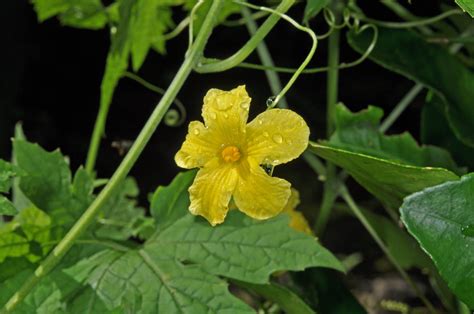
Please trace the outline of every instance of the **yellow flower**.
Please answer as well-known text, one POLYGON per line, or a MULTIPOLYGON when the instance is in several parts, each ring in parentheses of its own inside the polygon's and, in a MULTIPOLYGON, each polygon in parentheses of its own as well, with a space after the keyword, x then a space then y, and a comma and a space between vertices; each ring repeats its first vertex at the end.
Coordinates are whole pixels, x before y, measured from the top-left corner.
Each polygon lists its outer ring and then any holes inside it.
POLYGON ((312 229, 310 227, 306 219, 302 213, 296 210, 297 205, 300 203, 299 192, 295 189, 291 187, 291 194, 287 203, 284 209, 283 208, 283 212, 287 213, 290 217, 290 226, 294 229, 305 233, 311 235, 313 235, 312 229))
POLYGON ((191 203, 189 209, 192 214, 204 216, 213 226, 223 222, 228 211, 228 206, 232 197, 239 210, 256 219, 266 219, 274 216, 281 212, 286 204, 290 195, 290 183, 285 180, 269 176, 260 166, 261 164, 278 165, 297 158, 308 146, 309 129, 302 117, 290 110, 274 109, 263 112, 247 125, 250 103, 251 99, 242 85, 230 91, 224 91, 216 89, 209 90, 205 97, 202 112, 204 124, 198 121, 191 121, 185 141, 174 158, 178 166, 189 169, 200 167, 193 184, 189 189, 191 203))

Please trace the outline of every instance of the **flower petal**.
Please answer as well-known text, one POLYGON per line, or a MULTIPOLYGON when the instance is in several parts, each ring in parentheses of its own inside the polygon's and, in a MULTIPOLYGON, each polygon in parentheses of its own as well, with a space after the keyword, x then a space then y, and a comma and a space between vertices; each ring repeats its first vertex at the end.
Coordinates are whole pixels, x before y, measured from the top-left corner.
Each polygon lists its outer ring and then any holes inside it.
POLYGON ((206 126, 211 130, 215 131, 219 136, 224 145, 230 144, 235 145, 241 144, 244 140, 245 127, 247 122, 250 103, 251 99, 248 95, 244 86, 240 86, 230 91, 225 91, 217 89, 210 89, 204 97, 204 103, 202 113, 206 126))
POLYGON ((192 121, 189 125, 186 139, 181 148, 175 155, 175 162, 179 167, 189 169, 198 167, 202 167, 211 160, 217 157, 220 145, 217 138, 199 121, 192 121))
POLYGON ((248 141, 247 154, 261 164, 267 164, 276 165, 288 162, 298 157, 307 148, 309 137, 309 129, 303 118, 291 110, 285 109, 272 109, 259 114, 256 118, 247 125, 247 139, 248 141))
POLYGON ((308 222, 302 213, 298 211, 294 210, 291 210, 287 212, 290 216, 290 221, 289 226, 295 230, 303 232, 309 235, 313 235, 313 233, 308 223, 308 222))
POLYGON ((228 206, 229 202, 237 184, 238 176, 235 167, 228 166, 224 165, 219 167, 205 168, 200 169, 193 183, 189 189, 191 203, 189 209, 192 214, 196 215, 200 215, 207 219, 212 226, 223 222, 228 210, 228 206))
POLYGON ((260 166, 254 162, 250 166, 248 175, 244 177, 241 175, 236 189, 234 195, 234 200, 239 210, 256 219, 266 219, 275 216, 281 212, 287 203, 290 195, 290 188, 291 184, 285 180, 278 178, 269 176, 260 166))

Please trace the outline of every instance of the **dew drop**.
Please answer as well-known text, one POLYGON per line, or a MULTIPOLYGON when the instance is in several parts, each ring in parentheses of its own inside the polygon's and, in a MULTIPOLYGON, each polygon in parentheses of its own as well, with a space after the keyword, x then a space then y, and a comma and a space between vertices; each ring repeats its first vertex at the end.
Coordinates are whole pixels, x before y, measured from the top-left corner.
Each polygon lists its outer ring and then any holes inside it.
POLYGON ((249 103, 247 102, 242 102, 240 105, 241 108, 245 110, 249 110, 249 103))
POLYGON ((272 108, 274 106, 274 102, 276 98, 276 96, 273 96, 269 97, 266 101, 266 105, 268 108, 272 108))
POLYGON ((217 117, 216 113, 214 112, 210 112, 209 115, 210 118, 215 120, 217 117))
POLYGON ((269 133, 267 132, 263 132, 264 137, 269 137, 269 133))
POLYGON ((112 35, 116 34, 117 30, 117 27, 116 26, 112 26, 110 29, 110 31, 111 35, 112 35))
POLYGON ((461 231, 464 236, 470 237, 474 237, 474 225, 466 225, 461 228, 461 231))
POLYGON ((259 118, 257 121, 259 125, 262 125, 263 123, 263 119, 259 118))
POLYGON ((283 141, 283 137, 279 134, 274 134, 272 137, 273 141, 278 144, 281 144, 283 141))
POLYGON ((216 109, 220 110, 221 111, 225 111, 229 109, 231 107, 232 103, 227 97, 218 97, 216 100, 216 109))
POLYGON ((225 119, 229 118, 229 115, 227 113, 225 113, 223 114, 224 118, 227 118, 225 119))
POLYGON ((199 135, 200 132, 199 129, 195 128, 193 131, 193 132, 195 135, 199 135))

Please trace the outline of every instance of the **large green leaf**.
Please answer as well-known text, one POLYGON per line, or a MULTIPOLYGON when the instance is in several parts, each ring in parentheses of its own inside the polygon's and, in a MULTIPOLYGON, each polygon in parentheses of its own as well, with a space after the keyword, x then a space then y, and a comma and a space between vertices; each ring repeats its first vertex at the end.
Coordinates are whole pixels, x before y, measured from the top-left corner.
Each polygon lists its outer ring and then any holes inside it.
POLYGON ((316 239, 303 233, 295 231, 289 227, 287 215, 265 221, 255 221, 236 211, 230 213, 225 224, 213 228, 202 218, 191 215, 188 211, 187 190, 193 179, 195 171, 179 175, 167 188, 159 188, 152 201, 152 213, 159 219, 157 232, 141 247, 134 250, 104 250, 72 266, 66 272, 80 282, 88 283, 96 292, 109 309, 124 306, 131 308, 137 313, 163 312, 203 313, 213 312, 226 313, 251 313, 251 309, 229 293, 225 281, 220 276, 256 283, 267 283, 271 274, 280 270, 299 270, 309 267, 320 266, 341 270, 342 266, 333 255, 317 243, 316 239))
POLYGON ((353 152, 364 154, 383 159, 416 166, 425 166, 445 168, 459 174, 464 174, 463 169, 459 169, 451 157, 449 152, 443 149, 433 146, 419 146, 415 139, 407 132, 401 134, 388 136, 383 134, 379 130, 380 121, 383 116, 383 110, 377 107, 371 106, 354 114, 342 104, 337 104, 335 112, 335 119, 336 131, 331 137, 329 143, 332 147, 340 148, 353 152))
POLYGON ((90 203, 91 197, 92 178, 81 168, 77 171, 73 183, 71 172, 64 156, 57 150, 49 153, 36 144, 32 144, 22 140, 14 140, 13 144, 16 161, 18 165, 25 173, 21 178, 20 183, 20 189, 24 194, 35 206, 43 211, 51 217, 54 222, 54 238, 59 239, 67 229, 69 229, 90 203))
MULTIPOLYGON (((422 38, 411 31, 396 29, 379 28, 379 34, 377 43, 369 58, 392 71, 394 71, 423 84, 438 92, 446 101, 446 115, 452 129, 456 136, 467 145, 474 146, 474 107, 471 102, 474 97, 474 74, 444 48, 437 45, 428 43, 422 38)), ((372 39, 371 34, 348 32, 348 42, 359 53, 365 52, 372 39)))
POLYGON ((474 17, 474 1, 470 0, 455 0, 456 3, 466 12, 472 17, 474 17))
POLYGON ((402 220, 410 232, 418 241, 424 250, 431 256, 441 275, 455 294, 472 309, 474 309, 474 275, 473 271, 474 261, 474 179, 474 174, 469 174, 454 182, 449 182, 423 190, 406 198, 400 210, 402 220))
POLYGON ((360 184, 385 204, 392 208, 397 208, 402 204, 403 198, 426 187, 437 185, 447 181, 457 180, 459 177, 454 173, 442 168, 424 167, 420 167, 408 165, 371 156, 331 147, 327 145, 322 145, 314 143, 310 143, 310 150, 323 158, 328 160, 344 169, 360 184))
POLYGON ((431 93, 427 97, 427 100, 422 109, 421 126, 421 138, 424 143, 435 145, 448 149, 459 164, 465 166, 469 167, 469 169, 474 170, 474 152, 474 148, 468 146, 458 140, 451 130, 445 127, 445 126, 449 125, 444 113, 445 105, 443 99, 431 93))
POLYGON ((357 113, 352 113, 342 105, 337 105, 335 113, 336 130, 329 141, 324 141, 319 144, 310 143, 310 150, 346 170, 358 182, 374 195, 391 208, 398 208, 404 197, 426 187, 436 185, 449 180, 455 180, 459 178, 454 172, 440 167, 445 167, 457 172, 462 172, 455 165, 447 151, 431 146, 419 146, 410 134, 406 133, 399 135, 387 136, 378 131, 378 126, 383 113, 381 109, 372 106, 367 109, 357 113))

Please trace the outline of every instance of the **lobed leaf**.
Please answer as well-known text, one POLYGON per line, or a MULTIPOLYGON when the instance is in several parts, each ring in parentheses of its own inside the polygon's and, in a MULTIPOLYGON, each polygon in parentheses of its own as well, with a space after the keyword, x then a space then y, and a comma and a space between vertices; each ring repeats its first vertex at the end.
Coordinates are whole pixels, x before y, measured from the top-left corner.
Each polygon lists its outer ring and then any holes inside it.
POLYGON ((431 187, 407 197, 400 209, 402 222, 407 226, 409 232, 415 237, 422 247, 430 256, 436 265, 441 275, 446 281, 451 290, 465 303, 474 310, 474 296, 472 292, 474 288, 474 274, 473 270, 474 262, 474 212, 474 174, 469 174, 456 181, 443 183, 437 186, 431 187))
POLYGON ((473 2, 470 0, 455 0, 456 3, 461 7, 463 11, 467 12, 470 16, 474 18, 474 2, 473 2))

